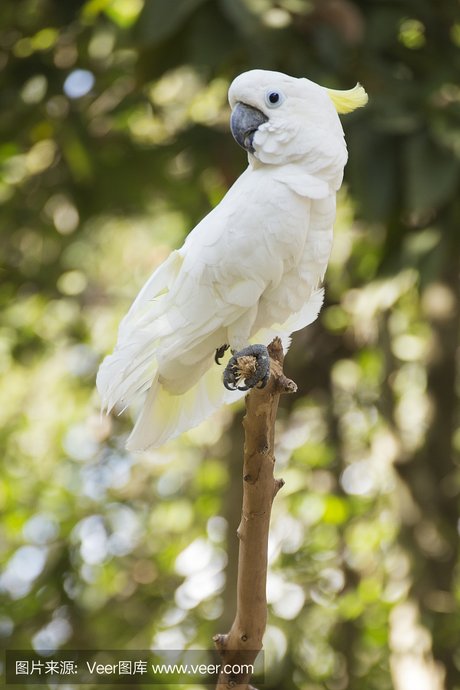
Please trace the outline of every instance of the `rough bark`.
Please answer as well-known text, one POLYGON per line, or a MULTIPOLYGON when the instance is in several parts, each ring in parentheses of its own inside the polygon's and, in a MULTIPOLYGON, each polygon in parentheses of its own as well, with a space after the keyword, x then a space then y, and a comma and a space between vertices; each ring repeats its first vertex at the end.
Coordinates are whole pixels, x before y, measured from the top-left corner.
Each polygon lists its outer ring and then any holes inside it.
POLYGON ((243 501, 241 521, 238 530, 239 544, 236 615, 229 633, 216 635, 214 641, 222 659, 222 670, 217 683, 217 689, 230 688, 241 690, 249 690, 250 673, 230 671, 226 666, 236 667, 253 664, 262 646, 262 640, 266 625, 267 615, 266 588, 268 535, 272 503, 278 491, 283 485, 283 480, 274 478, 274 439, 275 423, 280 394, 296 392, 296 384, 284 376, 282 367, 284 356, 280 340, 276 339, 269 345, 270 363, 270 380, 264 389, 253 389, 246 398, 246 413, 243 423, 245 433, 243 475, 243 501))

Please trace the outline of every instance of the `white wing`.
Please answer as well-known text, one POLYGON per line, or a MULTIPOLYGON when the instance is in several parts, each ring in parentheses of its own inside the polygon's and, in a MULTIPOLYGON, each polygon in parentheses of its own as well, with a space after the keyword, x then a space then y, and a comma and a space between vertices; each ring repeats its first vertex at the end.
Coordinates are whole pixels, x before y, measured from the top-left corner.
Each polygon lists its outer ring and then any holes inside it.
POLYGON ((210 365, 215 349, 226 342, 227 328, 257 302, 269 278, 268 268, 255 271, 253 278, 246 261, 233 260, 232 251, 239 252, 237 236, 241 229, 238 213, 242 203, 235 200, 250 192, 250 180, 244 174, 232 188, 221 203, 191 232, 182 248, 174 252, 153 274, 142 289, 120 325, 117 344, 113 353, 104 360, 98 373, 97 384, 105 408, 109 411, 118 403, 124 407, 141 399, 159 375, 164 386, 168 381, 170 392, 183 393, 196 383, 210 365))
POLYGON ((247 169, 219 204, 190 234, 181 249, 172 253, 168 260, 156 270, 141 291, 120 326, 118 340, 114 353, 105 359, 98 374, 97 384, 105 406, 109 411, 117 403, 124 407, 144 399, 143 408, 128 442, 129 449, 138 450, 156 446, 196 425, 224 403, 234 401, 245 394, 226 391, 222 383, 222 369, 213 363, 214 350, 233 338, 267 344, 278 334, 288 348, 290 333, 315 320, 322 301, 322 291, 313 292, 315 284, 305 296, 307 303, 293 311, 288 304, 281 311, 287 318, 275 324, 272 318, 257 320, 257 310, 260 298, 281 285, 287 265, 292 266, 305 246, 309 223, 308 185, 314 198, 322 198, 326 191, 309 176, 297 181, 294 174, 287 179, 279 179, 263 170, 247 169))

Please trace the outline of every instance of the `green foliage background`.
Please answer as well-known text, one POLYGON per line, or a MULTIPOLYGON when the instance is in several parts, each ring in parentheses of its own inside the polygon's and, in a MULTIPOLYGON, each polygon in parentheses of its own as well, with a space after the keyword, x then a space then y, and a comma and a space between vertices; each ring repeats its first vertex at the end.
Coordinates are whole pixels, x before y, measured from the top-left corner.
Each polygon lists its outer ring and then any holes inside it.
POLYGON ((253 67, 277 69, 341 89, 362 81, 370 95, 369 107, 343 118, 351 157, 340 197, 334 252, 326 278, 327 302, 317 323, 295 337, 285 370, 299 385, 299 394, 283 401, 278 428, 278 472, 287 482, 275 501, 270 545, 269 622, 266 638, 267 688, 313 690, 460 689, 459 541, 460 435, 458 399, 460 167, 460 14, 457 0, 139 0, 4 0, 0 6, 0 200, 1 266, 0 393, 1 443, 0 633, 5 648, 128 649, 210 647, 212 634, 226 631, 233 617, 237 525, 240 507, 241 408, 223 410, 215 419, 155 452, 132 456, 124 450, 130 417, 101 419, 93 382, 100 358, 113 347, 119 321, 148 274, 222 196, 247 163, 228 132, 227 87, 237 73, 253 67), (79 76, 84 94, 76 97, 79 76))

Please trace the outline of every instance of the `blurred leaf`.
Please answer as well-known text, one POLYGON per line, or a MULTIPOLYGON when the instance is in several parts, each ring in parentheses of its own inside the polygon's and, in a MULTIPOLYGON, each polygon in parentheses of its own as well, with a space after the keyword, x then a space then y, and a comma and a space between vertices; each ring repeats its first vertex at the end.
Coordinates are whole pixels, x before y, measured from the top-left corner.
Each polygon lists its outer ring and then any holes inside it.
POLYGON ((144 7, 139 17, 136 29, 141 41, 146 44, 154 45, 168 38, 184 24, 190 16, 201 5, 208 1, 206 0, 173 0, 146 0, 144 7))
POLYGON ((308 442, 301 446, 294 451, 293 459, 298 462, 313 467, 326 467, 332 462, 334 457, 333 450, 325 444, 319 443, 308 442))
POLYGON ((242 35, 250 35, 255 33, 259 24, 255 14, 249 9, 251 4, 245 1, 247 0, 219 0, 220 3, 225 14, 236 27, 242 35))
POLYGON ((350 510, 346 500, 337 496, 331 495, 326 497, 324 508, 324 512, 322 519, 324 522, 332 524, 340 524, 344 522, 348 519, 350 510))
POLYGON ((460 171, 460 162, 449 151, 438 146, 427 136, 420 134, 409 139, 406 145, 405 157, 407 178, 405 196, 406 207, 408 211, 422 212, 435 210, 449 199, 458 187, 460 171))
POLYGON ((122 28, 127 28, 133 25, 142 10, 144 4, 144 0, 112 0, 105 9, 106 15, 122 28))
POLYGON ((348 140, 351 153, 347 169, 353 192, 359 197, 360 210, 367 219, 385 219, 399 196, 397 168, 397 142, 391 137, 374 131, 367 126, 362 127, 356 126, 351 129, 348 140), (363 176, 363 171, 367 172, 363 176))

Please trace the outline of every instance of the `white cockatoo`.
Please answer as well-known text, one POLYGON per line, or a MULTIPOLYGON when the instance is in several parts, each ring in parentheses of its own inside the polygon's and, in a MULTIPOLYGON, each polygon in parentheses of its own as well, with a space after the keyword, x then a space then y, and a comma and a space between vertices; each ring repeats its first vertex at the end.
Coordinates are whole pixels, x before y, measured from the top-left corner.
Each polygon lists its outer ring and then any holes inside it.
POLYGON ((231 128, 234 138, 248 153, 249 165, 217 206, 192 230, 181 248, 171 253, 168 259, 154 271, 121 323, 115 351, 102 362, 96 381, 106 411, 115 407, 142 406, 126 448, 136 451, 158 446, 201 422, 222 404, 236 401, 249 387, 266 384, 269 363, 266 346, 278 335, 287 351, 292 333, 315 321, 324 299, 321 285, 330 255, 337 191, 341 184, 348 153, 338 113, 348 112, 367 103, 367 94, 359 84, 349 91, 333 91, 304 78, 293 78, 282 73, 257 69, 240 74, 230 86, 231 128), (255 374, 245 380, 237 373, 236 358, 241 352, 255 356, 258 365, 255 374), (223 381, 219 358, 227 363, 223 381))

